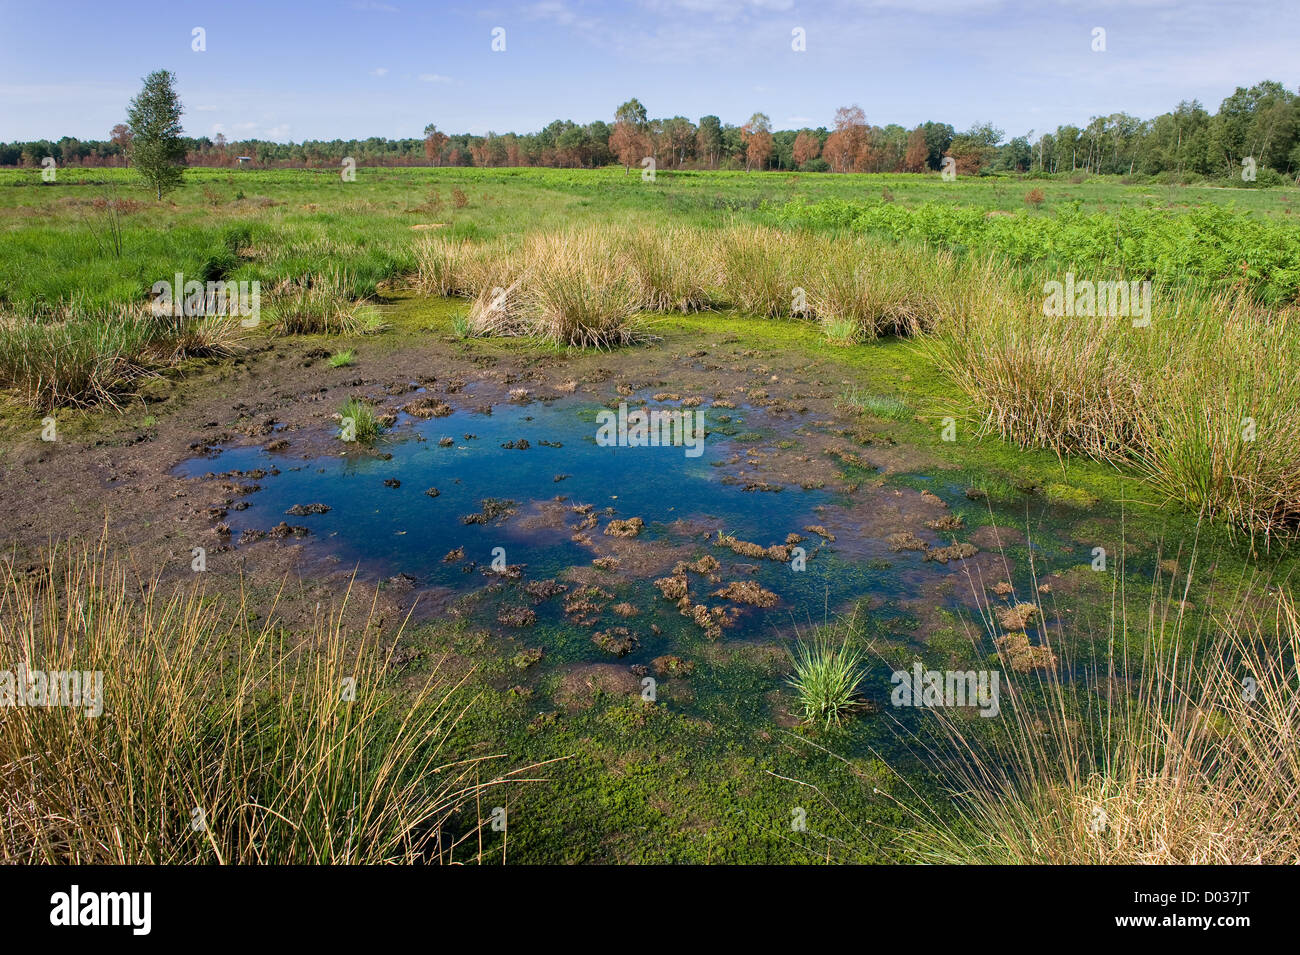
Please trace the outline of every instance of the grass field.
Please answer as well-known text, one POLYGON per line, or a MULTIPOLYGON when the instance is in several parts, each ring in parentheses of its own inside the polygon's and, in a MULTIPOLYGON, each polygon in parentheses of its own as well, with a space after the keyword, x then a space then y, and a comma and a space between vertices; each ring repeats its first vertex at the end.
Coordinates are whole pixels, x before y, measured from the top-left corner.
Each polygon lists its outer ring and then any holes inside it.
MULTIPOLYGON (((56 184, 41 184, 38 172, 0 170, 0 229, 6 240, 0 264, 0 305, 20 314, 37 314, 59 302, 99 305, 142 301, 151 283, 174 273, 261 280, 265 286, 331 267, 345 267, 355 295, 373 293, 375 284, 413 271, 414 225, 444 222, 447 235, 478 240, 583 223, 715 225, 722 221, 806 220, 814 225, 848 224, 859 206, 915 211, 931 204, 965 213, 1011 212, 1024 224, 1026 246, 1016 260, 1033 263, 1037 230, 1075 208, 1094 217, 1157 212, 1186 225, 1185 215, 1209 208, 1233 209, 1248 215, 1214 222, 1221 234, 1238 222, 1272 224, 1294 237, 1297 190, 1129 185, 1099 178, 1080 183, 988 177, 947 183, 938 176, 749 174, 724 172, 660 172, 652 183, 618 169, 579 171, 539 169, 416 169, 362 169, 350 184, 329 171, 191 170, 186 187, 161 204, 149 201, 128 170, 65 170, 56 184), (789 204, 824 204, 801 216, 787 210, 789 204), (1045 196, 1041 205, 1027 205, 1024 197, 1035 188, 1045 196), (123 241, 119 255, 111 239, 116 227, 123 241), (126 200, 116 218, 108 202, 126 200), (453 191, 462 191, 466 205, 458 208, 453 191)), ((943 237, 946 224, 934 221, 918 237, 943 237)))
MULTIPOLYGON (((414 657, 474 662, 418 683, 365 642, 364 668, 384 691, 359 725, 338 721, 325 699, 346 655, 338 619, 286 625, 287 632, 327 648, 316 665, 299 664, 266 609, 224 593, 208 620, 189 589, 138 604, 116 555, 105 552, 27 576, 12 569, 0 601, 7 648, 36 658, 37 635, 60 620, 87 658, 139 674, 170 658, 185 678, 143 716, 179 738, 191 733, 221 740, 214 752, 181 754, 220 771, 209 789, 182 799, 207 803, 228 828, 206 844, 168 822, 158 843, 148 811, 117 819, 110 801, 50 790, 23 760, 32 739, 47 738, 51 771, 132 743, 119 723, 98 740, 53 721, 5 722, 0 759, 29 767, 14 783, 33 807, 0 835, 6 857, 258 861, 252 841, 286 861, 406 861, 451 855, 419 841, 505 775, 479 776, 475 753, 509 752, 512 766, 547 764, 556 799, 521 794, 519 805, 547 821, 510 844, 525 860, 908 859, 908 834, 919 832, 926 858, 992 861, 1210 861, 1294 858, 1295 822, 1256 834, 1226 824, 1241 813, 1275 815, 1296 796, 1296 765, 1273 738, 1295 730, 1295 709, 1270 705, 1261 718, 1221 697, 1243 660, 1275 699, 1293 685, 1297 624, 1289 585, 1300 521, 1300 255, 1296 188, 1165 187, 1103 179, 659 172, 653 181, 605 170, 362 168, 352 183, 332 172, 193 169, 166 202, 153 202, 127 170, 63 170, 51 185, 32 172, 0 171, 0 461, 27 466, 41 428, 57 417, 63 438, 88 452, 156 433, 157 414, 199 428, 188 407, 234 407, 225 417, 262 440, 253 406, 308 349, 327 364, 331 442, 353 425, 373 445, 388 427, 369 374, 423 348, 489 372, 499 361, 555 370, 554 399, 584 383, 609 407, 723 342, 748 369, 747 394, 795 405, 821 388, 856 450, 840 456, 848 496, 891 479, 854 457, 866 449, 912 454, 957 470, 976 500, 1036 508, 1071 526, 1084 568, 1089 540, 1110 539, 1151 586, 1141 595, 1067 573, 1068 626, 1036 591, 1039 661, 1083 647, 1093 658, 1064 666, 1078 681, 1037 675, 1014 639, 1030 628, 987 607, 972 623, 928 608, 926 661, 1029 672, 1009 738, 963 722, 863 728, 857 676, 904 652, 904 628, 830 620, 803 626, 795 658, 765 656, 766 647, 699 649, 701 689, 678 709, 640 705, 607 670, 590 670, 597 706, 540 715, 530 698, 574 693, 573 680, 551 671, 523 687, 532 659, 459 619, 414 627, 414 657), (181 273, 189 280, 260 283, 264 321, 246 328, 230 315, 160 319, 149 312, 150 288, 181 273), (302 797, 309 773, 282 742, 261 766, 250 735, 225 730, 244 701, 279 741, 312 735, 262 690, 282 677, 300 690, 319 735, 328 800, 302 797), (788 814, 788 781, 810 779, 853 820, 795 844, 754 820, 788 814), (1135 283, 1129 299, 1050 314, 1048 283, 1135 283), (222 697, 194 647, 219 640, 241 693, 216 714, 193 703, 222 697), (809 720, 768 753, 768 697, 786 693, 809 720), (387 796, 366 808, 360 841, 337 838, 351 798, 378 777, 387 796), (889 760, 947 748, 947 774, 898 774, 889 760), (242 815, 254 766, 284 819, 242 815), (107 583, 108 622, 60 614, 107 583), (1096 806, 1124 821, 1101 851, 1086 836, 1096 806), (126 652, 133 614, 145 615, 156 662, 126 652), (131 851, 90 851, 102 826, 131 832, 131 851), (671 825, 685 833, 671 844, 641 844, 626 833, 671 825), (1116 668, 1131 676, 1133 695, 1120 702, 1103 689, 1116 668), (435 765, 456 769, 446 786, 421 790, 417 777, 435 765), (929 811, 957 790, 978 794, 961 810, 929 811), (44 818, 90 820, 37 840, 44 818), (824 376, 803 394, 788 383, 806 365, 824 376), (640 356, 667 351, 669 371, 640 372, 640 356), (998 835, 976 851, 971 827, 998 835), (1171 812, 1186 822, 1176 834, 1160 827, 1171 812), (742 802, 753 817, 726 825, 742 802)), ((162 745, 120 789, 184 790, 162 745)), ((532 400, 524 372, 509 372, 509 404, 532 400)), ((455 829, 483 855, 483 814, 455 829)), ((809 434, 755 435, 794 455, 809 434)), ((357 624, 365 636, 392 631, 392 619, 357 624)), ((255 570, 251 588, 274 588, 273 571, 255 570)), ((735 409, 719 388, 713 410, 735 409)))

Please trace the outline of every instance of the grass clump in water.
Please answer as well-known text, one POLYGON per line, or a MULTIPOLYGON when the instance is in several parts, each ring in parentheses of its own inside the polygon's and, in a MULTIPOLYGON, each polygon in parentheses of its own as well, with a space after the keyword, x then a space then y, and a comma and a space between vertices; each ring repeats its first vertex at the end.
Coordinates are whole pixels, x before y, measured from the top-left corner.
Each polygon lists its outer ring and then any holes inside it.
POLYGON ((844 392, 842 402, 863 414, 867 414, 878 418, 904 421, 913 417, 913 410, 904 402, 892 396, 873 394, 852 386, 844 392))
POLYGON ((799 641, 791 655, 795 673, 787 682, 795 690, 805 721, 814 724, 820 724, 827 728, 840 723, 843 717, 857 705, 857 697, 864 678, 862 652, 844 642, 835 642, 830 636, 820 635, 809 642, 799 641))
POLYGON ((373 443, 387 429, 392 417, 377 413, 373 405, 356 398, 350 398, 340 409, 338 415, 340 422, 339 438, 344 441, 365 444, 373 443))

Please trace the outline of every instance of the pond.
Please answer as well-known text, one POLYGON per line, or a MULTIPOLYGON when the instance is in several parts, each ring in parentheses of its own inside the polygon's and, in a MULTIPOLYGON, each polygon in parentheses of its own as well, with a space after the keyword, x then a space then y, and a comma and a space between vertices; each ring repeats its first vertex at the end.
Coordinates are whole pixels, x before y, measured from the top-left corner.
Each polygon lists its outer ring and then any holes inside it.
MULTIPOLYGON (((874 470, 836 461, 837 480, 799 479, 815 472, 805 439, 811 428, 745 405, 683 408, 676 396, 629 393, 622 409, 701 415, 703 443, 633 447, 609 440, 609 424, 624 421, 605 407, 575 398, 475 407, 471 393, 457 409, 417 392, 408 406, 431 418, 403 411, 373 448, 335 440, 332 452, 307 457, 237 445, 183 463, 180 475, 222 483, 232 491, 227 516, 232 547, 251 548, 277 526, 312 553, 418 597, 428 612, 467 618, 527 653, 543 652, 547 665, 604 662, 648 669, 671 654, 689 658, 716 641, 781 644, 869 599, 874 626, 906 635, 921 604, 950 608, 969 606, 971 585, 961 571, 977 548, 961 542, 994 520, 1015 526, 1015 515, 991 513, 988 502, 969 499, 961 479, 949 472, 878 475, 874 470)), ((1078 562, 1050 524, 1032 543, 1038 572, 1078 562)), ((997 559, 996 576, 1015 576, 1018 592, 1032 593, 1026 561, 983 552, 980 560, 997 559)), ((1015 558, 1029 553, 1022 536, 1015 558)))

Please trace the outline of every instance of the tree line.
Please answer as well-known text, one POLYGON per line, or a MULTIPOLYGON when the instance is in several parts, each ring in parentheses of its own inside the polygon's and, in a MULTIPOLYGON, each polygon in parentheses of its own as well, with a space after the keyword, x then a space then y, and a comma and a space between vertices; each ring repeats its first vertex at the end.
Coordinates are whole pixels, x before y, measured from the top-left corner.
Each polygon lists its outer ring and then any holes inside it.
MULTIPOLYGON (((1137 175, 1181 180, 1237 175, 1248 159, 1262 182, 1280 182, 1300 175, 1300 95, 1271 80, 1238 88, 1211 114, 1198 100, 1184 101, 1171 111, 1146 121, 1122 112, 1092 118, 1086 126, 1062 125, 1053 131, 1010 138, 990 122, 959 131, 947 123, 928 121, 909 129, 896 124, 874 125, 856 104, 839 108, 830 127, 774 130, 769 116, 757 111, 741 126, 724 123, 717 116, 652 118, 636 97, 617 108, 611 122, 599 120, 584 124, 558 119, 535 133, 448 134, 430 123, 419 138, 279 142, 179 136, 178 147, 188 165, 223 167, 248 162, 260 167, 331 167, 348 155, 361 165, 595 168, 619 162, 628 173, 652 160, 656 169, 796 170, 810 172, 921 172, 940 169, 948 156, 963 175, 997 172, 1137 175)), ((60 166, 122 166, 131 163, 133 134, 130 122, 113 127, 106 141, 63 139, 0 144, 0 165, 38 167, 44 157, 53 157, 60 166)))

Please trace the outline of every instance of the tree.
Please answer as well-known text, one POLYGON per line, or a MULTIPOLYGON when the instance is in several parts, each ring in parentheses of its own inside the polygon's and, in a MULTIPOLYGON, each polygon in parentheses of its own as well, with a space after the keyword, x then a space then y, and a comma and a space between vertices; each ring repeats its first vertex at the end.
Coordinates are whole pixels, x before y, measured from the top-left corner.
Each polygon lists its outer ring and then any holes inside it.
POLYGON ((954 159, 958 173, 964 175, 977 174, 989 166, 995 157, 998 146, 1005 132, 989 123, 977 123, 968 130, 954 137, 949 147, 949 153, 954 159))
POLYGON ((713 114, 701 117, 696 136, 696 148, 697 156, 708 162, 710 168, 716 168, 723 144, 721 120, 713 114))
POLYGON ((695 144, 695 126, 685 117, 677 116, 664 121, 662 129, 663 141, 671 152, 673 165, 680 167, 686 161, 688 154, 695 144))
POLYGON ((629 123, 639 129, 644 128, 647 122, 647 109, 634 97, 617 108, 615 115, 615 121, 629 123))
POLYGON ((625 176, 630 170, 631 165, 638 164, 650 153, 651 145, 645 131, 647 124, 647 115, 645 107, 635 97, 619 107, 615 113, 615 124, 609 139, 609 148, 625 167, 625 176))
POLYGON ((147 75, 141 93, 131 101, 128 111, 128 131, 130 139, 130 159, 147 183, 155 190, 159 201, 165 193, 179 186, 183 177, 185 158, 185 147, 180 138, 182 131, 180 120, 183 108, 174 89, 175 75, 165 69, 147 75))
POLYGON ((828 137, 821 154, 830 164, 833 170, 839 172, 848 172, 854 169, 861 159, 865 159, 868 129, 864 112, 858 105, 838 108, 835 115, 835 131, 828 137))
POLYGON ((761 168, 771 154, 773 144, 770 117, 757 111, 741 129, 743 141, 745 145, 746 165, 747 172, 754 167, 761 168))
POLYGON ((927 121, 923 126, 927 154, 926 163, 931 170, 939 170, 942 166, 942 160, 952 141, 954 134, 952 125, 927 121))
POLYGON ((126 124, 120 123, 113 126, 110 132, 110 141, 122 155, 126 155, 129 151, 130 147, 130 135, 129 130, 126 124))
POLYGON ((1287 169, 1290 153, 1295 146, 1300 128, 1300 108, 1297 96, 1275 81, 1265 81, 1247 89, 1239 87, 1223 101, 1212 125, 1210 145, 1212 155, 1232 175, 1239 169, 1241 160, 1248 156, 1281 172, 1287 169))
POLYGON ((924 172, 927 166, 928 150, 925 138, 925 131, 923 126, 918 126, 909 133, 903 163, 904 171, 917 173, 924 172))
POLYGON ((443 147, 448 141, 449 136, 437 130, 436 125, 431 123, 424 128, 424 150, 427 158, 437 163, 443 147))
POLYGON ((817 136, 811 130, 800 130, 794 141, 792 156, 794 163, 801 167, 806 163, 818 157, 821 151, 821 144, 817 136))
POLYGON ((626 176, 631 165, 640 163, 649 153, 650 145, 643 133, 629 122, 620 121, 615 123, 609 139, 609 148, 625 167, 626 176))

